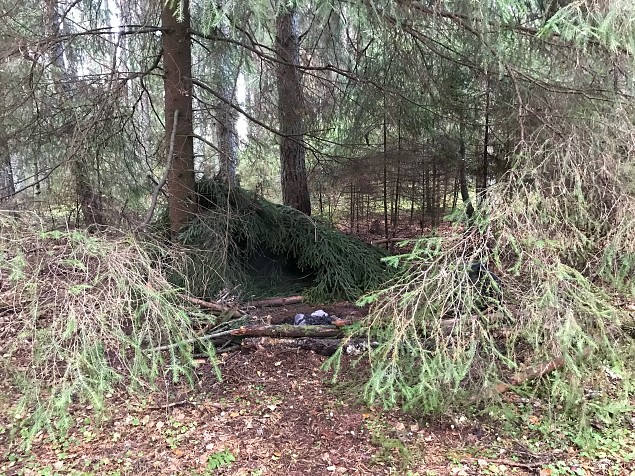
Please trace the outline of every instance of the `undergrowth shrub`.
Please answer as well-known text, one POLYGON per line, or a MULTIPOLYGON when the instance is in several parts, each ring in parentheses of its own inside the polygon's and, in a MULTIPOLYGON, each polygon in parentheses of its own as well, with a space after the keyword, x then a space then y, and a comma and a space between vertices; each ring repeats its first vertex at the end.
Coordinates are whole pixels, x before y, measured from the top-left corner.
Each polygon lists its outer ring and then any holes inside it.
MULTIPOLYGON (((3 239, 0 245, 0 346, 2 376, 20 396, 16 409, 14 431, 20 430, 27 443, 44 428, 52 435, 63 435, 73 424, 71 409, 75 404, 90 406, 99 414, 106 409, 106 395, 122 388, 132 392, 156 387, 163 380, 193 379, 192 353, 198 324, 205 321, 213 326, 215 318, 188 307, 179 296, 178 290, 167 280, 163 262, 177 263, 185 255, 149 242, 141 242, 131 236, 109 235, 91 235, 79 230, 45 231, 36 220, 18 219, 6 213, 0 213, 0 223, 3 239), (172 260, 156 259, 172 253, 172 260)), ((197 352, 203 351, 214 361, 214 348, 207 342, 197 342, 197 352)))
POLYGON ((460 411, 473 404, 491 409, 501 402, 501 393, 510 387, 523 395, 544 399, 549 416, 573 424, 580 435, 591 430, 591 423, 620 424, 632 409, 633 341, 626 329, 632 328, 633 316, 620 307, 619 292, 632 300, 635 295, 634 249, 635 243, 635 198, 622 164, 635 154, 635 129, 629 124, 627 111, 620 110, 624 128, 610 126, 589 110, 586 122, 578 116, 576 124, 554 122, 536 133, 505 180, 488 190, 488 199, 481 204, 469 230, 457 226, 453 234, 419 241, 411 253, 388 259, 401 270, 388 287, 363 299, 372 305, 367 327, 362 329, 377 345, 366 357, 372 371, 363 391, 368 401, 398 406, 418 414, 460 411), (484 263, 502 279, 502 303, 484 309, 479 304, 479 286, 469 279, 469 267, 476 262, 484 263), (540 372, 551 363, 554 367, 551 372, 540 372))
POLYGON ((197 251, 191 262, 194 266, 186 273, 190 281, 198 283, 196 294, 200 296, 212 296, 218 292, 219 287, 240 288, 238 293, 249 295, 260 293, 272 295, 289 294, 293 284, 288 281, 275 282, 275 276, 259 276, 250 269, 250 262, 254 257, 269 256, 283 267, 293 267, 303 279, 297 279, 304 288, 299 290, 310 300, 321 301, 340 299, 356 299, 364 293, 377 288, 389 278, 390 270, 382 260, 386 253, 355 238, 348 236, 319 219, 310 217, 290 207, 275 204, 236 187, 230 189, 215 180, 202 180, 197 185, 200 198, 201 212, 182 234, 182 241, 197 251), (267 278, 270 285, 255 289, 253 283, 267 278), (212 272, 217 279, 209 277, 212 272))

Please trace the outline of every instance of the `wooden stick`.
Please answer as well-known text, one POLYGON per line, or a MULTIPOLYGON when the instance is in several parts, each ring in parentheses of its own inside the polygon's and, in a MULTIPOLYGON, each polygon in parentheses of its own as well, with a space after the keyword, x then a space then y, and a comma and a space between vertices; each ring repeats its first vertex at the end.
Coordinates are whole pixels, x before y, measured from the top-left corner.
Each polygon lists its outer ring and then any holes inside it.
POLYGON ((290 297, 279 297, 273 298, 254 301, 250 302, 249 305, 257 307, 270 307, 285 306, 285 305, 302 303, 304 300, 304 296, 292 296, 290 297))
POLYGON ((313 337, 317 338, 334 337, 344 337, 343 332, 335 326, 315 326, 309 325, 305 326, 283 325, 258 325, 256 326, 242 326, 239 328, 228 331, 229 335, 233 336, 256 337, 313 337))
POLYGON ((528 469, 531 469, 542 466, 548 463, 548 461, 542 461, 530 463, 523 463, 511 460, 503 459, 497 459, 475 458, 465 458, 461 461, 466 462, 478 462, 479 460, 484 461, 491 464, 503 465, 511 467, 516 467, 528 469))
POLYGON ((371 243, 372 245, 390 243, 396 242, 400 242, 410 240, 414 240, 411 238, 402 238, 397 237, 393 238, 388 238, 376 240, 372 240, 371 243))
POLYGON ((215 303, 192 297, 179 293, 178 296, 192 303, 211 310, 223 313, 228 313, 229 317, 236 318, 242 317, 244 315, 239 311, 237 306, 231 307, 217 303, 215 303))
POLYGON ((177 124, 178 120, 179 110, 175 110, 174 115, 173 128, 172 128, 169 146, 169 150, 166 162, 166 170, 160 182, 156 186, 152 194, 150 207, 144 221, 141 223, 140 228, 145 231, 151 220, 155 210, 159 193, 163 188, 167 181, 167 178, 171 167, 177 124))
POLYGON ((259 349, 265 347, 281 347, 287 349, 297 349, 310 350, 321 355, 330 356, 334 354, 343 343, 355 345, 368 344, 367 339, 358 339, 346 340, 335 338, 284 338, 262 337, 251 337, 243 339, 241 343, 242 348, 250 348, 259 349))
MULTIPOLYGON (((566 361, 564 357, 560 357, 541 364, 527 367, 511 376, 510 383, 501 383, 490 389, 484 393, 489 397, 504 393, 510 390, 512 387, 520 385, 529 380, 539 378, 554 371, 563 367, 566 361)), ((591 349, 587 347, 582 351, 582 357, 586 357, 591 354, 591 349)), ((477 396, 473 396, 470 400, 476 400, 477 396)))

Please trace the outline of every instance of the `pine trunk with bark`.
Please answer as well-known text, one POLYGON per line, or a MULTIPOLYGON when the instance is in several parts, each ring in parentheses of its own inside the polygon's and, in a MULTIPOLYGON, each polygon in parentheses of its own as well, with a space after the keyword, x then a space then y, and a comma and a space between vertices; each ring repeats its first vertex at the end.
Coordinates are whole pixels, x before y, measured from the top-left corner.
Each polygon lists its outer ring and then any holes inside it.
POLYGON ((458 180, 461 198, 466 207, 466 214, 468 219, 468 223, 471 225, 474 214, 474 208, 469 196, 468 180, 467 173, 467 161, 466 146, 464 136, 464 127, 461 123, 460 153, 459 174, 458 180))
POLYGON ((311 206, 306 174, 303 117, 303 101, 299 69, 300 51, 298 16, 297 10, 291 9, 279 14, 277 18, 276 50, 280 61, 276 67, 278 87, 278 106, 281 137, 280 149, 281 171, 281 180, 283 203, 310 215, 311 211, 311 206))
MULTIPOLYGON (((229 42, 219 41, 218 82, 218 89, 222 99, 218 102, 217 119, 217 139, 219 158, 219 177, 230 186, 235 186, 237 182, 237 171, 239 140, 236 127, 236 113, 232 106, 236 99, 236 90, 237 72, 234 66, 232 46, 229 42)), ((216 29, 216 34, 222 38, 229 38, 229 29, 223 25, 216 29)))
POLYGON ((178 19, 175 12, 168 4, 164 5, 161 15, 163 34, 163 54, 166 137, 170 139, 167 145, 168 157, 167 161, 169 169, 167 179, 169 216, 172 236, 174 240, 196 210, 192 112, 192 73, 189 0, 183 0, 182 9, 182 18, 178 19))
POLYGON ((7 199, 15 194, 15 189, 13 173, 10 157, 7 148, 3 148, 3 157, 0 157, 0 203, 7 199))

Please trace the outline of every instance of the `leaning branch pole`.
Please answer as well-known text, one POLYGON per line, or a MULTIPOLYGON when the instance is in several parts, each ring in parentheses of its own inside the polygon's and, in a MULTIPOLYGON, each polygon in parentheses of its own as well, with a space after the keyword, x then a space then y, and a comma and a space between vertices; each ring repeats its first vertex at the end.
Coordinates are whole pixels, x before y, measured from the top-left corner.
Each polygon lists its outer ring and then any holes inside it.
POLYGON ((163 177, 156 186, 152 194, 150 207, 146 216, 146 217, 140 226, 141 229, 145 231, 151 220, 155 210, 159 193, 166 184, 168 175, 171 167, 174 150, 174 146, 176 134, 179 112, 179 110, 174 110, 174 120, 170 138, 168 155, 166 162, 166 168, 163 177))

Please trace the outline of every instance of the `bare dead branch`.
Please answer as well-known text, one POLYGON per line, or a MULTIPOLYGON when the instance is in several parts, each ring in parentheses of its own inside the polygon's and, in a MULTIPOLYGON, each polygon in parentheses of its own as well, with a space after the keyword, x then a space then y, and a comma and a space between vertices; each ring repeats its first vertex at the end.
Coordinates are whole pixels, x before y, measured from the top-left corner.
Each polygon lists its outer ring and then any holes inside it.
POLYGON ((218 312, 228 314, 229 317, 234 318, 238 318, 243 316, 244 314, 239 311, 237 307, 231 307, 220 304, 207 301, 182 294, 179 294, 179 297, 199 306, 218 312))
POLYGON ((144 219, 139 228, 145 231, 151 220, 155 210, 159 193, 166 184, 171 165, 174 148, 179 111, 175 109, 174 114, 174 120, 170 138, 169 149, 164 174, 154 190, 151 199, 151 204, 145 219, 144 219))
POLYGON ((249 305, 257 307, 276 307, 301 303, 305 300, 303 296, 292 296, 290 297, 279 297, 273 298, 254 301, 250 301, 249 305))
MULTIPOLYGON (((510 383, 501 383, 490 389, 485 392, 488 397, 491 397, 500 394, 505 393, 514 387, 533 379, 539 378, 563 367, 566 361, 565 357, 559 357, 552 360, 537 365, 529 366, 513 375, 510 380, 510 383)), ((591 349, 587 346, 582 353, 581 357, 586 357, 591 354, 591 349)), ((475 400, 478 398, 474 395, 471 400, 475 400)))

